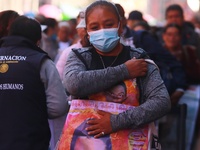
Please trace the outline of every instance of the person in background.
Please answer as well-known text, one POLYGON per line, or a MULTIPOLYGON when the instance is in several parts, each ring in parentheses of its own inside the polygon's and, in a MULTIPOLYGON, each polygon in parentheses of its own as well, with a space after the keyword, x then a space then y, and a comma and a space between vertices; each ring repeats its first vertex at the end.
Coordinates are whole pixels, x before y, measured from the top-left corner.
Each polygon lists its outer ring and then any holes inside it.
POLYGON ((54 61, 58 53, 58 51, 59 47, 57 38, 58 28, 58 24, 57 20, 56 20, 53 18, 46 18, 42 23, 42 25, 46 25, 46 29, 44 29, 43 33, 44 33, 42 37, 40 46, 44 51, 48 53, 49 57, 54 61))
POLYGON ((134 31, 138 31, 142 30, 149 31, 150 29, 150 28, 149 24, 145 21, 140 21, 134 24, 133 29, 134 31))
POLYGON ((58 26, 59 26, 58 34, 58 38, 57 38, 59 46, 58 52, 56 57, 54 61, 56 63, 58 60, 64 49, 65 49, 71 45, 72 43, 72 41, 70 39, 70 26, 68 22, 66 21, 61 21, 63 22, 59 22, 58 26))
MULTIPOLYGON (((195 31, 193 25, 191 27, 191 23, 188 23, 184 18, 184 14, 183 10, 181 6, 177 4, 174 4, 170 5, 166 8, 165 13, 166 25, 173 23, 175 23, 181 27, 181 33, 182 45, 192 45, 196 47, 197 52, 196 52, 198 57, 200 58, 200 38, 196 32, 195 31)), ((161 43, 163 43, 162 38, 162 29, 159 33, 158 31, 158 35, 161 43)))
MULTIPOLYGON (((120 15, 122 19, 123 32, 120 40, 124 45, 128 45, 133 47, 140 48, 144 49, 153 61, 157 64, 160 69, 161 76, 164 81, 165 84, 171 97, 172 101, 178 102, 184 91, 187 87, 186 79, 186 75, 184 70, 180 62, 177 61, 175 57, 171 54, 153 37, 146 31, 145 30, 135 31, 127 27, 126 23, 126 19, 124 15, 124 11, 123 7, 119 4, 115 4, 119 11, 120 15)), ((172 105, 176 103, 172 102, 172 105)))
POLYGON ((181 42, 181 28, 177 24, 171 23, 173 24, 168 24, 163 30, 163 35, 162 35, 164 43, 164 47, 173 55, 175 56, 178 61, 182 64, 186 72, 188 84, 195 84, 200 83, 200 61, 197 56, 196 53, 196 47, 189 45, 182 45, 181 42))
POLYGON ((12 10, 4 10, 6 11, 1 11, 0 14, 0 39, 3 37, 8 35, 9 30, 12 23, 19 15, 16 11, 12 10))
POLYGON ((68 19, 68 23, 70 24, 71 31, 70 34, 70 38, 72 42, 72 44, 76 43, 78 37, 76 28, 77 24, 77 18, 73 18, 69 20, 68 19))
POLYGON ((90 44, 87 38, 87 33, 85 27, 86 27, 85 24, 85 20, 84 18, 85 16, 83 11, 81 11, 78 16, 81 16, 80 18, 78 17, 77 22, 78 20, 78 24, 76 28, 78 35, 79 39, 76 43, 65 49, 58 60, 56 64, 56 67, 58 71, 62 81, 63 79, 63 73, 64 67, 66 63, 66 61, 68 57, 68 56, 72 49, 76 48, 89 47, 90 45, 90 44))
POLYGON ((59 50, 61 50, 61 51, 70 46, 72 42, 72 40, 71 42, 69 35, 70 37, 70 26, 68 22, 66 21, 61 21, 63 22, 59 22, 58 26, 59 26, 58 34, 57 34, 58 36, 59 50))
POLYGON ((132 31, 133 29, 135 24, 141 21, 146 21, 143 19, 143 15, 140 11, 136 10, 134 10, 130 12, 127 20, 127 25, 132 31))
POLYGON ((43 24, 44 20, 45 22, 46 17, 42 14, 38 13, 39 14, 36 14, 34 18, 41 24, 43 24))
POLYGON ((40 25, 36 20, 28 18, 24 16, 19 16, 12 24, 8 36, 1 39, 0 52, 0 117, 1 121, 0 126, 1 129, 0 134, 0 149, 3 150, 19 149, 34 150, 48 150, 50 138, 50 131, 48 122, 48 118, 52 119, 66 114, 69 107, 66 94, 58 73, 54 63, 43 50, 38 47, 41 37, 41 29, 40 25))
MULTIPOLYGON (((86 97, 90 100, 90 96, 106 91, 124 80, 135 79, 133 78, 139 77, 140 82, 135 86, 140 86, 142 90, 140 92, 141 100, 137 99, 140 105, 137 105, 135 109, 131 109, 117 115, 108 113, 109 112, 98 111, 101 116, 99 119, 94 119, 88 120, 89 127, 85 128, 90 136, 94 136, 96 138, 108 135, 111 133, 124 129, 131 128, 131 129, 140 127, 140 126, 156 120, 166 114, 170 109, 170 99, 166 88, 160 76, 158 68, 154 64, 146 62, 143 58, 139 59, 133 59, 139 57, 145 51, 137 49, 133 49, 129 46, 125 46, 120 43, 120 36, 123 31, 123 25, 120 19, 120 16, 117 9, 114 4, 106 1, 96 1, 89 6, 88 6, 85 12, 86 30, 87 31, 89 40, 93 47, 85 49, 76 49, 86 61, 85 64, 79 59, 75 53, 71 52, 68 57, 64 70, 63 82, 65 87, 70 94, 81 99, 86 97), (88 65, 89 69, 86 69, 88 65)), ((97 100, 101 99, 94 99, 97 100)))

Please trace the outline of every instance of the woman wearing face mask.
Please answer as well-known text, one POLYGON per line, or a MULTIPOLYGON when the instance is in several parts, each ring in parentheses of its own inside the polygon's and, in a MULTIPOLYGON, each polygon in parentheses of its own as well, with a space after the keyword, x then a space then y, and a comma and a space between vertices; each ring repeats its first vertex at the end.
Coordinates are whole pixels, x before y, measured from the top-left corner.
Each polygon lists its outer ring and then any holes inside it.
MULTIPOLYGON (((64 71, 64 86, 71 95, 80 99, 88 99, 100 101, 106 101, 106 99, 100 97, 115 86, 124 81, 128 92, 122 104, 126 104, 126 100, 129 102, 128 105, 137 106, 133 109, 130 109, 117 115, 102 111, 98 111, 101 117, 97 119, 92 119, 87 122, 89 126, 86 129, 87 133, 97 138, 105 136, 117 131, 130 128, 134 129, 139 127, 142 125, 152 122, 166 114, 170 109, 170 102, 168 93, 160 76, 157 67, 152 63, 146 62, 144 58, 136 59, 142 56, 145 52, 139 49, 131 49, 131 47, 122 45, 119 41, 123 30, 120 21, 120 17, 116 8, 112 3, 105 1, 96 1, 87 7, 85 14, 86 28, 88 34, 88 38, 92 46, 91 48, 78 49, 77 51, 85 61, 81 60, 74 52, 70 52, 64 71)), ((118 98, 122 97, 122 94, 109 93, 114 98, 118 98)))

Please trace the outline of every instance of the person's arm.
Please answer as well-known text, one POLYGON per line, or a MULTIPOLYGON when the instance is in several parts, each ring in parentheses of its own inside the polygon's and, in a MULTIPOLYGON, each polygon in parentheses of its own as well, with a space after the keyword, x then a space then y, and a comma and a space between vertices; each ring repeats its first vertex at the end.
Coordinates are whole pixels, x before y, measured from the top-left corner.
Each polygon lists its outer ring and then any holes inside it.
MULTIPOLYGON (((111 87, 120 81, 124 80, 124 79, 129 77, 129 74, 125 64, 120 65, 115 67, 109 67, 105 69, 95 70, 90 70, 86 71, 86 68, 82 61, 77 57, 75 53, 71 52, 68 57, 66 65, 64 70, 63 83, 65 87, 70 94, 75 96, 78 97, 82 97, 87 96, 90 94, 99 92, 111 87)), ((85 58, 89 65, 91 60, 91 54, 90 56, 87 52, 85 58)))
POLYGON ((128 110, 124 112, 117 115, 102 111, 97 112, 101 115, 100 119, 92 119, 87 122, 90 126, 85 129, 87 130, 89 135, 94 135, 95 138, 97 138, 104 135, 101 133, 108 134, 115 132, 119 130, 131 128, 134 129, 140 127, 140 126, 151 122, 163 116, 169 112, 170 110, 171 105, 169 95, 165 86, 159 74, 159 71, 152 65, 148 68, 152 71, 148 71, 148 75, 144 77, 140 80, 142 80, 141 84, 142 90, 142 99, 143 103, 137 107, 128 110))
POLYGON ((54 63, 49 59, 45 59, 42 64, 41 66, 40 75, 42 82, 44 83, 46 96, 47 102, 47 106, 48 116, 50 119, 62 116, 63 115, 68 112, 69 106, 67 100, 67 96, 65 90, 63 86, 57 70, 54 63))
POLYGON ((166 114, 170 109, 171 106, 170 99, 169 95, 161 77, 160 77, 158 69, 157 69, 151 65, 151 67, 150 65, 151 70, 147 75, 146 77, 143 77, 142 82, 142 93, 143 93, 142 97, 142 101, 146 101, 144 103, 139 106, 132 109, 124 112, 118 115, 111 115, 111 120, 112 130, 115 131, 122 129, 131 128, 136 128, 147 123, 154 121, 159 118, 166 114))
MULTIPOLYGON (((71 52, 68 57, 64 71, 64 75, 63 82, 65 86, 65 87, 70 94, 77 97, 85 97, 89 95, 90 94, 92 94, 103 91, 111 87, 117 83, 125 79, 131 78, 140 77, 145 75, 147 70, 147 64, 144 59, 136 59, 134 58, 127 61, 123 64, 119 65, 115 67, 109 67, 104 69, 94 70, 87 70, 85 64, 78 58, 74 52, 71 52)), ((85 62, 90 69, 91 57, 91 53, 87 52, 88 53, 84 53, 83 58, 86 62, 85 62)))

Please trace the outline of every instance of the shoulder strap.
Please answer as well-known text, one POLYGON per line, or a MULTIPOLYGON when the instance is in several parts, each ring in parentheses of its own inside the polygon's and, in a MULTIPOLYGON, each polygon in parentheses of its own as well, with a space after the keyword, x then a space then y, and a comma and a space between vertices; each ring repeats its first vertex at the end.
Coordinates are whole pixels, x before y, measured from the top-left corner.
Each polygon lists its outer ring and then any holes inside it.
POLYGON ((84 64, 87 70, 89 69, 89 68, 85 60, 81 54, 79 53, 78 49, 72 49, 72 50, 76 55, 84 64))

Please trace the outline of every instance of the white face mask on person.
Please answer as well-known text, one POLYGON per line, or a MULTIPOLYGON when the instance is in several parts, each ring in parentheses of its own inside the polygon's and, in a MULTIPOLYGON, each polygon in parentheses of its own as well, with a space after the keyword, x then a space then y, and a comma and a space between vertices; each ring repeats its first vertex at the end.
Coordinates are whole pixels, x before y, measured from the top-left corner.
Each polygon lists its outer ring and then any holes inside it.
POLYGON ((102 52, 106 53, 112 51, 112 49, 116 46, 119 41, 120 37, 118 35, 118 30, 119 26, 118 28, 113 28, 101 29, 96 31, 88 32, 89 36, 90 36, 89 40, 92 45, 97 49, 102 52))

